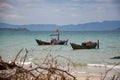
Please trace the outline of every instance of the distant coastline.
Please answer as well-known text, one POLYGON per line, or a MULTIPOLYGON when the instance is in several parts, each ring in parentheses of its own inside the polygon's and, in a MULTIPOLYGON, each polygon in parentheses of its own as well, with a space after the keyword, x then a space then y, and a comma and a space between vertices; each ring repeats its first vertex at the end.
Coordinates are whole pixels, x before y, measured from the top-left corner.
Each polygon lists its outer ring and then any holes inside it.
POLYGON ((0 28, 0 31, 30 31, 26 28, 0 28))
POLYGON ((116 29, 114 30, 116 31, 120 31, 120 27, 116 29))
POLYGON ((0 28, 14 28, 11 30, 27 30, 27 29, 31 31, 55 31, 57 27, 60 31, 117 31, 115 30, 119 31, 120 29, 120 20, 116 21, 109 21, 97 22, 93 22, 81 24, 70 24, 64 25, 50 24, 33 24, 19 25, 10 24, 4 23, 0 23, 0 28), (17 28, 19 29, 16 29, 17 28))

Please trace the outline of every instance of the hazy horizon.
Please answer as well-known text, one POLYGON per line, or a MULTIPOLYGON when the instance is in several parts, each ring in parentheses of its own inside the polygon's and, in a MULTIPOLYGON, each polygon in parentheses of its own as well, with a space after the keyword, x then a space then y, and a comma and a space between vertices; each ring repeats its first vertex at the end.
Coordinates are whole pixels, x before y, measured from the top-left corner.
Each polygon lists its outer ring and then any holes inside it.
POLYGON ((4 23, 0 23, 0 27, 3 28, 26 28, 32 31, 55 31, 57 28, 61 31, 99 31, 114 30, 119 30, 120 26, 120 21, 106 21, 102 22, 95 22, 83 24, 78 24, 76 25, 72 24, 68 25, 64 25, 60 26, 62 25, 50 24, 34 24, 20 25, 8 24, 4 23))

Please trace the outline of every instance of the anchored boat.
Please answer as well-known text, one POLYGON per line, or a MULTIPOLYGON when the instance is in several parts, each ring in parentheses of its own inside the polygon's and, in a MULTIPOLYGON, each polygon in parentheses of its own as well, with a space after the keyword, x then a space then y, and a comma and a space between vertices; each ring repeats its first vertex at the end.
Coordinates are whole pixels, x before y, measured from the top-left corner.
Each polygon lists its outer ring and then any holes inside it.
POLYGON ((59 30, 57 28, 56 30, 57 34, 52 34, 49 36, 57 36, 57 39, 53 38, 55 39, 51 39, 51 41, 49 42, 36 39, 37 44, 40 45, 67 45, 68 41, 68 39, 66 40, 62 40, 58 39, 60 38, 59 30))
POLYGON ((87 41, 89 42, 84 42, 80 45, 75 43, 70 43, 71 46, 73 50, 80 49, 95 49, 97 47, 98 50, 99 46, 99 40, 96 41, 98 42, 87 41))

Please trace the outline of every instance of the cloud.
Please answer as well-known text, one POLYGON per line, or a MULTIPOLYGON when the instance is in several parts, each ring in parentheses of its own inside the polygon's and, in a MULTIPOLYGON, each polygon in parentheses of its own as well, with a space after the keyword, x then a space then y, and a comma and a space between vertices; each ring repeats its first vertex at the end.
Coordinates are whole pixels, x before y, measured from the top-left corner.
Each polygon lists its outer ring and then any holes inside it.
POLYGON ((1 14, 6 21, 9 17, 9 19, 13 19, 14 20, 13 23, 15 22, 19 23, 46 23, 63 24, 68 24, 84 22, 90 22, 94 20, 98 21, 100 20, 113 19, 112 15, 117 15, 113 17, 120 20, 120 17, 118 15, 118 10, 120 7, 120 6, 116 4, 117 0, 114 3, 113 1, 115 0, 1 0, 0 2, 4 4, 1 4, 0 7, 1 8, 7 11, 7 14, 5 11, 1 14), (19 20, 23 18, 25 19, 20 21, 19 20), (4 13, 6 14, 3 14, 4 13))
POLYGON ((0 3, 0 10, 2 10, 2 11, 14 9, 15 8, 11 5, 7 3, 0 3))
POLYGON ((19 19, 25 18, 23 16, 16 14, 10 14, 0 13, 0 18, 4 19, 2 20, 11 19, 16 19, 14 20, 19 19))
POLYGON ((113 1, 111 0, 94 0, 95 2, 102 3, 111 3, 113 1))
POLYGON ((16 14, 10 14, 6 16, 7 18, 14 19, 19 19, 23 18, 23 16, 16 14))

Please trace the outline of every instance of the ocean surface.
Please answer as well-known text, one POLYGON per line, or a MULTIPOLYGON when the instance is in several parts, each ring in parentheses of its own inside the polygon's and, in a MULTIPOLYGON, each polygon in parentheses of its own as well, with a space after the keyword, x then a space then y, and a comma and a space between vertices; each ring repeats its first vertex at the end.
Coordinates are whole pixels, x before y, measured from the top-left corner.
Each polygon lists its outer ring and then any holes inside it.
POLYGON ((45 31, 41 32, 37 31, 0 31, 0 57, 1 55, 3 59, 7 61, 12 60, 14 60, 15 57, 19 51, 23 48, 25 49, 21 52, 21 53, 19 57, 23 58, 26 52, 25 51, 26 48, 28 51, 27 61, 37 61, 35 62, 42 60, 49 54, 53 55, 54 56, 59 56, 57 55, 63 56, 69 59, 74 62, 78 63, 89 64, 102 64, 106 62, 109 63, 120 62, 120 60, 118 59, 109 59, 115 56, 120 56, 120 31, 72 31, 61 31, 60 34, 60 39, 64 40, 69 39, 68 44, 69 45, 52 45, 44 46, 46 45, 38 46, 35 40, 36 39, 40 39, 46 41, 50 41, 51 39, 50 34, 52 34, 56 32, 49 31, 45 31), (100 49, 92 49, 76 50, 72 50, 71 45, 70 47, 70 42, 81 44, 82 42, 89 41, 96 41, 99 40, 100 42, 100 49))

